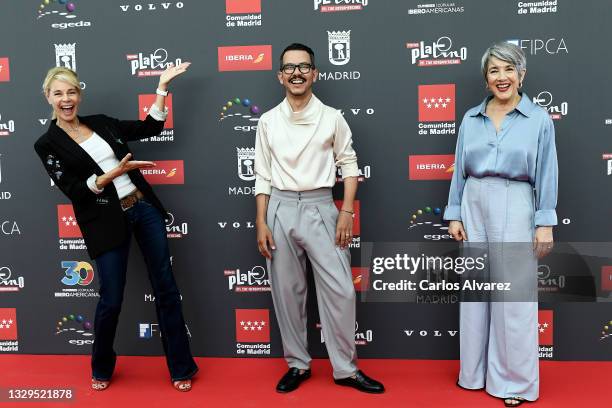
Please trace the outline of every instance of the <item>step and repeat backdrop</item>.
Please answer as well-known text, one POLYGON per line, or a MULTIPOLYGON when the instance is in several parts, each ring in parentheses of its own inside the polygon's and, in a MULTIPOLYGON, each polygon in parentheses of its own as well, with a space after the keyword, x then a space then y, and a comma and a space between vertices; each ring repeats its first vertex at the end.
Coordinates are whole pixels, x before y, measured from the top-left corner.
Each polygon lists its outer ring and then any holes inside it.
MULTIPOLYGON (((266 266, 255 245, 254 144, 259 115, 281 102, 285 92, 276 79, 279 54, 288 43, 301 42, 313 47, 320 72, 314 91, 323 102, 341 110, 352 130, 361 173, 351 249, 358 300, 355 339, 360 357, 458 359, 458 299, 423 292, 411 302, 368 301, 361 251, 368 242, 449 242, 447 230, 441 219, 453 170, 456 135, 464 112, 487 96, 479 65, 482 52, 492 43, 503 39, 517 44, 527 53, 528 71, 523 90, 554 119, 560 170, 559 222, 554 235, 565 255, 542 260, 538 273, 541 298, 539 325, 541 358, 560 360, 609 360, 612 355, 612 284, 612 263, 600 257, 572 255, 573 242, 605 247, 611 232, 612 114, 609 41, 612 36, 609 2, 560 0, 524 1, 519 0, 428 2, 421 0, 142 0, 4 0, 0 8, 0 353, 87 354, 91 349, 98 286, 95 263, 89 259, 70 202, 49 180, 32 146, 50 124, 50 109, 40 90, 44 75, 51 66, 66 66, 78 71, 83 91, 81 114, 103 113, 121 119, 144 118, 152 102, 159 75, 170 63, 193 62, 188 72, 172 83, 168 119, 161 135, 131 144, 137 158, 158 163, 145 175, 171 213, 167 225, 175 274, 182 292, 186 320, 194 354, 199 356, 280 357, 283 351, 271 299, 266 266), (566 290, 573 279, 580 279, 581 294, 566 290), (566 291, 566 298, 548 296, 566 291)), ((139 249, 134 243, 116 345, 119 354, 158 355, 162 352, 153 296, 139 249)), ((309 341, 313 356, 325 357, 313 283, 309 297, 309 341)), ((341 184, 334 191, 337 201, 342 199, 341 184)))

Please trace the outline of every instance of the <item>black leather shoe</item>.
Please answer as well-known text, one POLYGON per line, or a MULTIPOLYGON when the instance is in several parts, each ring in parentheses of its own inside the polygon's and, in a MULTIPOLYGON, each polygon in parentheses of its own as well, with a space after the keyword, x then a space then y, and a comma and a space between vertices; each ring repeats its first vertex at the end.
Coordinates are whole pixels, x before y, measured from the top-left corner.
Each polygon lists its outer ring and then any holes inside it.
POLYGON ((355 375, 355 378, 351 377, 340 379, 335 379, 334 382, 339 385, 347 386, 352 387, 360 391, 368 393, 383 393, 385 390, 383 384, 367 376, 360 370, 358 370, 355 375))
POLYGON ((311 376, 311 370, 309 369, 300 374, 300 369, 296 368, 290 368, 287 373, 283 376, 277 385, 276 391, 280 393, 287 393, 293 391, 298 388, 300 384, 311 376))

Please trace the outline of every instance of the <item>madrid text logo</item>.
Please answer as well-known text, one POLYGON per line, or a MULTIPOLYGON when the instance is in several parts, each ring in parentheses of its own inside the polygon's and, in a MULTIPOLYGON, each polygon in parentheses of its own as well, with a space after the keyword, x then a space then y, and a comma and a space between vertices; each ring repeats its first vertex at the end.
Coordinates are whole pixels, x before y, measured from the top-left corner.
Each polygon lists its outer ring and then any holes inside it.
POLYGON ((554 341, 553 310, 538 310, 538 320, 539 346, 539 358, 548 359, 552 359, 554 351, 554 341))
POLYGON ((185 222, 176 222, 175 218, 173 213, 168 212, 168 217, 166 221, 167 238, 182 238, 183 236, 188 234, 188 224, 185 222))
POLYGON ((162 2, 151 2, 132 4, 125 4, 119 6, 123 13, 133 12, 137 13, 167 11, 177 9, 183 9, 185 4, 181 1, 176 2, 167 1, 162 2))
POLYGON ((151 184, 184 184, 184 164, 183 160, 166 160, 164 161, 153 161, 157 165, 152 168, 141 169, 141 172, 146 180, 151 184))
POLYGON ((94 343, 92 329, 94 325, 82 315, 78 314, 69 314, 64 316, 57 322, 55 335, 66 338, 69 344, 78 346, 91 345, 94 343))
MULTIPOLYGON (((169 93, 165 98, 165 105, 168 110, 168 113, 164 125, 164 131, 159 135, 161 136, 147 138, 151 141, 158 141, 156 140, 165 136, 172 136, 168 141, 172 141, 173 139, 173 131, 167 131, 173 128, 173 111, 172 94, 169 93)), ((150 108, 155 102, 157 95, 155 94, 139 94, 138 98, 139 108, 139 119, 144 120, 148 116, 150 108)), ((167 141, 165 140, 159 140, 162 141, 167 141)))
POLYGON ((229 71, 272 70, 272 45, 255 45, 253 46, 222 46, 218 47, 218 69, 220 72, 229 71))
MULTIPOLYGON (((328 37, 328 58, 330 63, 335 66, 342 66, 348 64, 351 58, 351 48, 350 44, 351 40, 351 30, 345 31, 327 31, 328 37)), ((360 72, 356 71, 327 71, 329 72, 320 71, 318 78, 320 80, 356 80, 360 78, 360 72)))
POLYGON ((612 291, 612 266, 602 266, 601 271, 601 287, 602 291, 612 291))
POLYGON ((12 134, 15 130, 15 124, 14 120, 11 119, 7 120, 2 118, 2 114, 0 114, 0 136, 8 136, 12 134))
POLYGON ((549 38, 547 39, 514 39, 508 40, 508 42, 518 46, 528 55, 549 54, 549 55, 564 54, 568 54, 569 52, 566 44, 564 38, 549 38))
POLYGON ((168 53, 164 48, 159 48, 147 55, 140 52, 136 54, 129 54, 125 56, 130 63, 131 75, 139 77, 160 76, 163 71, 172 65, 177 66, 181 64, 183 59, 177 58, 173 60, 169 60, 168 53))
POLYGON ((269 284, 270 284, 265 267, 257 265, 249 270, 243 271, 239 269, 228 269, 224 270, 224 274, 228 279, 228 290, 239 293, 254 292, 268 292, 271 290, 269 284))
MULTIPOLYGON (((361 237, 360 236, 360 200, 355 200, 353 208, 354 213, 352 217, 353 217, 353 222, 352 231, 353 235, 352 242, 347 246, 350 248, 360 248, 361 237)), ((335 204, 338 210, 340 210, 342 206, 342 200, 335 200, 335 204)))
MULTIPOLYGON (((76 43, 67 43, 65 44, 54 44, 55 50, 56 66, 68 68, 76 72, 77 71, 76 56, 76 43)), ((80 84, 81 89, 86 89, 86 84, 81 81, 80 84)))
MULTIPOLYGON (((13 194, 9 191, 0 191, 0 200, 7 200, 11 199, 12 195, 13 194)), ((2 184, 2 161, 0 160, 0 184, 2 184)), ((0 159, 1 159, 2 155, 1 153, 0 155, 0 159)))
POLYGON ((256 105, 248 98, 237 98, 227 101, 221 109, 219 117, 220 122, 230 119, 229 122, 234 123, 238 121, 241 123, 233 125, 233 130, 240 132, 247 132, 256 131, 260 113, 261 113, 260 107, 256 105))
POLYGON ((608 321, 603 327, 601 333, 600 340, 602 341, 607 339, 612 338, 612 321, 608 321))
POLYGON ((255 148, 237 148, 237 164, 238 174, 239 178, 245 181, 251 181, 255 180, 254 162, 255 160, 255 148))
POLYGON ((270 355, 270 326, 269 309, 235 309, 236 354, 240 355, 270 355))
POLYGON ((19 290, 24 288, 24 278, 21 276, 13 276, 10 267, 6 266, 0 266, 0 292, 18 292, 19 290))
POLYGON ((541 14, 556 13, 558 10, 558 0, 551 0, 529 1, 523 1, 521 0, 517 2, 517 14, 521 15, 534 14, 541 14))
POLYGON ((0 221, 0 231, 1 231, 3 235, 21 235, 21 232, 19 226, 16 221, 4 220, 5 221, 0 221))
MULTIPOLYGON (((159 328, 159 323, 139 323, 139 331, 138 329, 140 339, 150 339, 156 336, 161 338, 162 334, 159 328)), ((192 336, 190 330, 187 324, 185 324, 186 333, 190 339, 192 336)))
POLYGON ((419 129, 418 133, 424 135, 451 134, 455 135, 455 84, 441 84, 437 85, 418 85, 418 109, 419 129))
POLYGON ((408 15, 418 15, 441 14, 447 14, 462 13, 466 10, 464 6, 460 5, 456 2, 445 2, 441 3, 427 3, 419 4, 414 8, 408 9, 408 15))
MULTIPOLYGON (((70 28, 76 28, 91 27, 92 23, 89 21, 79 20, 78 22, 76 0, 69 1, 67 0, 43 0, 38 7, 37 14, 37 20, 45 21, 49 21, 52 28, 64 30, 70 28)), ((83 2, 81 0, 79 4, 80 6, 83 2)))
POLYGON ((553 97, 551 93, 547 91, 541 91, 537 96, 533 98, 533 102, 547 110, 552 120, 557 120, 561 119, 568 114, 568 102, 565 101, 560 103, 556 102, 553 105, 553 97))
POLYGON ((314 10, 319 11, 323 13, 334 12, 338 12, 359 11, 364 9, 368 4, 370 0, 314 0, 314 10))
POLYGON ((409 180, 451 180, 453 173, 455 156, 451 154, 445 155, 409 155, 409 180))
POLYGON ((607 174, 609 177, 612 173, 612 154, 610 153, 606 153, 602 155, 602 159, 606 161, 607 165, 607 174))
POLYGON ((434 206, 426 206, 416 210, 411 214, 410 219, 409 231, 411 230, 423 233, 422 238, 426 240, 438 241, 443 240, 448 240, 452 239, 448 232, 448 227, 442 221, 442 211, 440 207, 434 206))
POLYGON ((7 57, 0 57, 0 82, 9 82, 10 80, 10 73, 9 58, 7 57))
POLYGON ((61 261, 61 267, 63 270, 63 276, 60 281, 64 286, 60 291, 56 291, 54 295, 57 298, 80 298, 99 297, 97 290, 88 287, 94 281, 94 270, 91 264, 85 261, 61 261))
POLYGON ((15 352, 19 351, 17 323, 16 310, 15 308, 0 308, 0 352, 15 352))
POLYGON ((246 27, 261 26, 262 24, 261 7, 261 0, 226 0, 226 27, 232 28, 237 27, 246 27))
POLYGON ((461 62, 466 60, 467 56, 467 47, 461 47, 457 49, 453 49, 453 42, 451 38, 447 36, 442 36, 432 43, 427 45, 424 41, 416 42, 410 42, 406 43, 406 48, 410 49, 411 57, 411 63, 420 67, 461 64, 461 62))

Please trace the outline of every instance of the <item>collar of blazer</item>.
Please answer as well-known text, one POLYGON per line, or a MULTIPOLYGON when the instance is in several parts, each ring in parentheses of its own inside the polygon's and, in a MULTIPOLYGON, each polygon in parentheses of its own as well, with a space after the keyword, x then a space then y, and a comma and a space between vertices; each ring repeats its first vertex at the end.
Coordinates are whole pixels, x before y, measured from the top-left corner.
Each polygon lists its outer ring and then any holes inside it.
MULTIPOLYGON (((88 168, 89 175, 92 171, 101 176, 104 172, 85 150, 76 142, 62 129, 57 124, 57 120, 52 120, 48 131, 51 140, 88 168)), ((120 147, 125 145, 115 133, 109 120, 102 115, 98 115, 99 119, 95 116, 78 116, 79 121, 86 125, 107 142, 115 154, 118 160, 121 160, 125 154, 120 147)))

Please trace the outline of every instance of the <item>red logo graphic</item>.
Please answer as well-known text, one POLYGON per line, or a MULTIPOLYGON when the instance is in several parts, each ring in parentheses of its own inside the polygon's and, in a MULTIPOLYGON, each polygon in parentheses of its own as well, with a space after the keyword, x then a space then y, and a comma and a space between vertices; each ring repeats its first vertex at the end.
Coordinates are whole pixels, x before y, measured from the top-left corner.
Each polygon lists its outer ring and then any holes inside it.
POLYGON ((184 184, 184 164, 183 160, 167 160, 163 161, 154 161, 157 167, 141 169, 141 172, 147 181, 151 184, 184 184))
MULTIPOLYGON (((157 94, 139 94, 139 119, 144 120, 148 114, 150 108, 155 102, 157 94)), ((165 104, 168 109, 168 114, 164 125, 164 129, 169 129, 173 128, 173 117, 172 98, 172 94, 169 93, 165 99, 165 104)))
POLYGON ((602 290, 607 291, 612 291, 612 266, 603 266, 601 270, 601 286, 602 290))
MULTIPOLYGON (((353 211, 354 211, 353 220, 353 227, 352 231, 354 236, 360 236, 360 204, 359 200, 355 200, 354 202, 354 206, 353 211)), ((342 200, 335 200, 335 204, 339 211, 341 209, 342 205, 342 200)))
POLYGON ((16 308, 0 308, 0 340, 17 340, 17 329, 16 308))
POLYGON ((261 0, 226 0, 226 14, 238 14, 257 13, 261 13, 261 0))
POLYGON ((0 57, 0 82, 6 82, 10 81, 10 73, 9 62, 9 58, 5 57, 0 57))
POLYGON ((76 219, 73 208, 71 204, 62 204, 57 206, 58 222, 59 238, 82 238, 82 234, 76 219))
POLYGON ((553 321, 553 310, 538 310, 538 321, 539 341, 539 345, 544 346, 544 345, 548 346, 553 345, 553 334, 554 330, 553 321))
POLYGON ((236 309, 236 342, 259 343, 270 343, 269 315, 269 309, 236 309))
POLYGON ((355 289, 358 292, 363 291, 367 291, 369 287, 369 267, 351 267, 352 272, 352 276, 355 289))
POLYGON ((442 85, 418 85, 418 96, 419 100, 418 104, 419 120, 421 122, 455 121, 455 84, 444 84, 442 85))
POLYGON ((409 155, 409 180, 448 180, 452 179, 454 168, 455 155, 409 155))
POLYGON ((225 71, 238 71, 261 70, 272 70, 272 45, 257 45, 255 46, 242 46, 218 47, 218 69, 220 72, 225 71))

